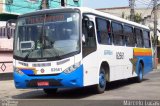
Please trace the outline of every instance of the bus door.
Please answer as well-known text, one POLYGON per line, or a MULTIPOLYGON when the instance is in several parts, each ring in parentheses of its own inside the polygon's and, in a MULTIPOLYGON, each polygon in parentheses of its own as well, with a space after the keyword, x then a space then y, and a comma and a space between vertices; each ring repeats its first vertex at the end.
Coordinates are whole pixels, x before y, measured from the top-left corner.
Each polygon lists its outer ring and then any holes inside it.
POLYGON ((82 48, 83 62, 84 72, 85 70, 84 75, 84 84, 85 86, 90 85, 96 84, 98 81, 98 77, 94 77, 93 79, 93 76, 97 76, 97 74, 98 72, 96 67, 98 67, 98 61, 94 59, 96 58, 94 57, 98 57, 97 56, 96 48, 97 50, 96 40, 95 31, 94 18, 95 20, 94 16, 88 15, 87 16, 83 16, 82 25, 82 48))

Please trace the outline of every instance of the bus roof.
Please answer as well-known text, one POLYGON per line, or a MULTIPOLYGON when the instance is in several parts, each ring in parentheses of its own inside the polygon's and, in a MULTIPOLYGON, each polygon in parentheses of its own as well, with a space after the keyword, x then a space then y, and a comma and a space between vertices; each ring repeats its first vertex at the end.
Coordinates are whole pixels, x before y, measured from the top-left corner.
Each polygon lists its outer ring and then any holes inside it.
POLYGON ((124 19, 110 14, 108 13, 103 12, 93 9, 86 7, 65 7, 65 8, 63 7, 61 8, 47 9, 35 11, 36 12, 27 13, 23 15, 22 15, 18 17, 23 17, 33 15, 38 15, 48 13, 52 13, 54 11, 62 11, 63 9, 63 12, 71 11, 72 10, 78 9, 82 12, 80 13, 88 13, 97 15, 111 19, 121 22, 131 25, 133 25, 137 27, 142 27, 140 28, 148 29, 149 31, 149 27, 141 24, 138 24, 138 23, 127 20, 124 19))
POLYGON ((103 17, 104 17, 118 21, 131 25, 138 26, 136 27, 141 27, 147 29, 149 29, 149 27, 138 23, 127 20, 116 16, 112 15, 108 13, 103 12, 96 10, 84 7, 80 8, 80 10, 84 13, 90 13, 99 15, 103 17))

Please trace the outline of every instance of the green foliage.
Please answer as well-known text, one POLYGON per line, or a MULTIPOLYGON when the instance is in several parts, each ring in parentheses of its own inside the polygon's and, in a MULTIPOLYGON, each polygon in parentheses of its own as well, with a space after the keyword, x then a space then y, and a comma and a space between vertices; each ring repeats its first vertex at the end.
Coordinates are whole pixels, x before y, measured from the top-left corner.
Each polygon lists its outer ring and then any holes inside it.
POLYGON ((155 39, 153 35, 151 35, 151 40, 153 45, 155 45, 156 42, 156 45, 160 45, 160 41, 158 39, 158 35, 155 39))
POLYGON ((140 13, 136 13, 134 17, 134 21, 138 23, 140 23, 142 20, 142 14, 140 13))
POLYGON ((125 12, 122 12, 122 18, 125 18, 125 12))

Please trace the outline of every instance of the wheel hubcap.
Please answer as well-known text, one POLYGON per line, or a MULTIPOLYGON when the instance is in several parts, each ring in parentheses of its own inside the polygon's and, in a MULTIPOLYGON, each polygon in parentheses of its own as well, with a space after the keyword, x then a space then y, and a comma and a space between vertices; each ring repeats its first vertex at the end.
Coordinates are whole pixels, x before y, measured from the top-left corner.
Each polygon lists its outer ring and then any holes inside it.
POLYGON ((142 66, 140 64, 139 73, 140 80, 142 80, 143 76, 142 71, 142 66))
POLYGON ((99 83, 101 88, 103 88, 105 85, 105 76, 103 72, 101 72, 99 76, 99 83))

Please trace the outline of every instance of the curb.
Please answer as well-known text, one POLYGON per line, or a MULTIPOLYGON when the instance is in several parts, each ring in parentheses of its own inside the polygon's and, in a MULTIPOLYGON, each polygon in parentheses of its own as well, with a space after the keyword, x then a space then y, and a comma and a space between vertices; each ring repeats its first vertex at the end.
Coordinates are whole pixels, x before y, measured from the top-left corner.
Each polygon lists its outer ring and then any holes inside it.
POLYGON ((13 73, 0 73, 0 81, 11 80, 13 80, 13 73))

